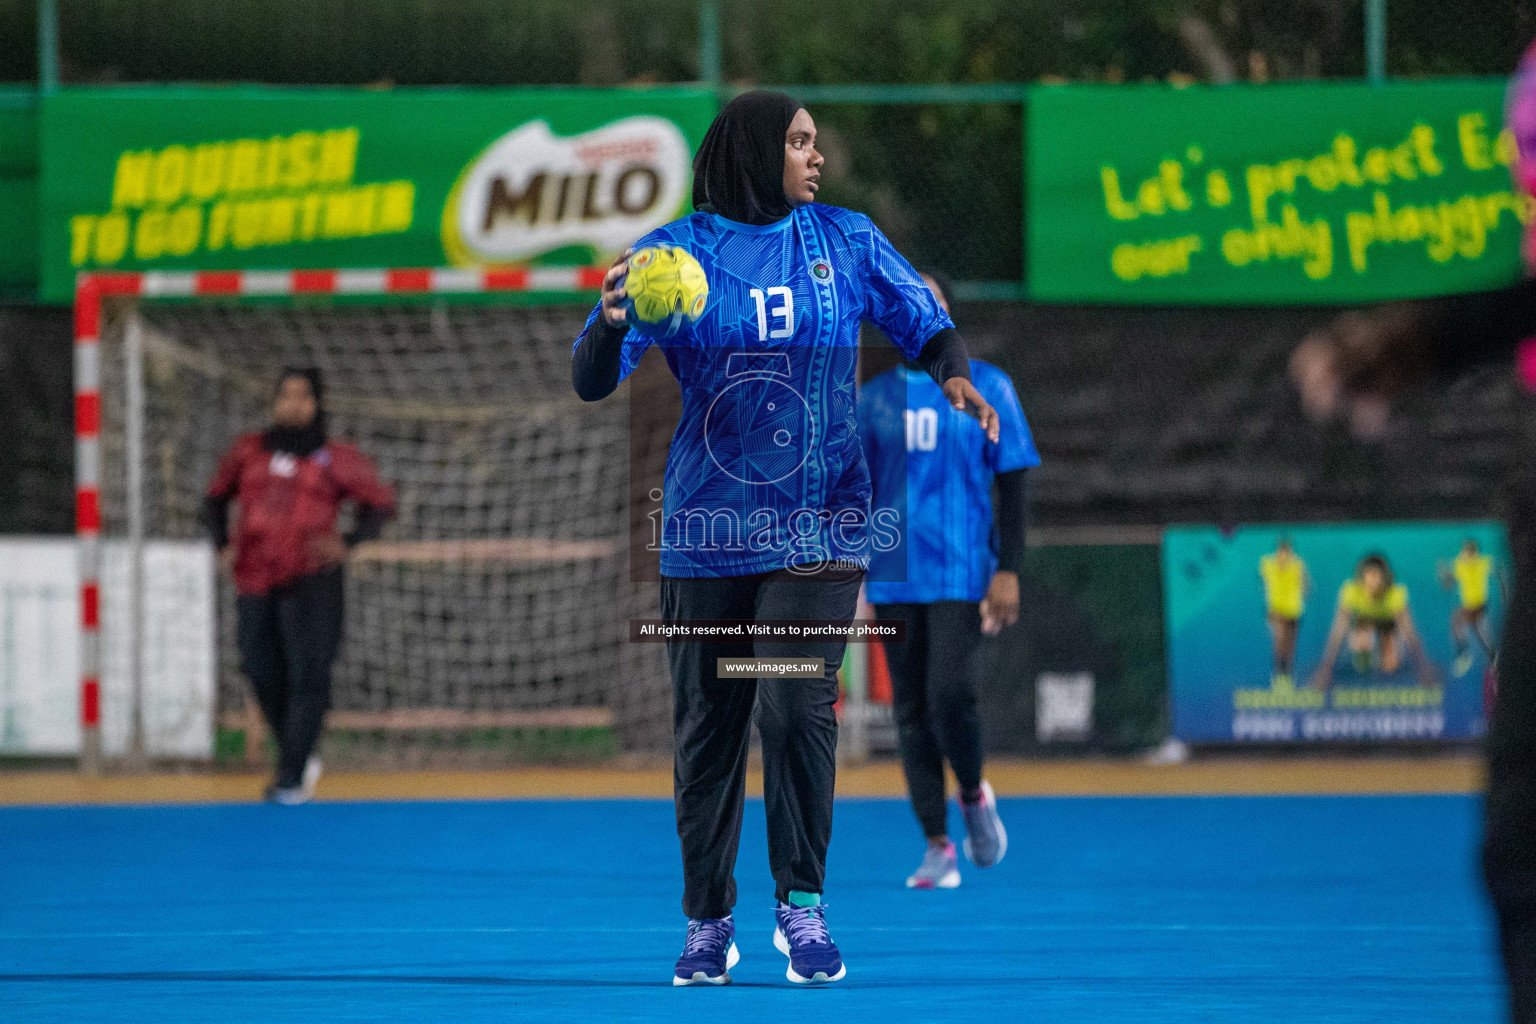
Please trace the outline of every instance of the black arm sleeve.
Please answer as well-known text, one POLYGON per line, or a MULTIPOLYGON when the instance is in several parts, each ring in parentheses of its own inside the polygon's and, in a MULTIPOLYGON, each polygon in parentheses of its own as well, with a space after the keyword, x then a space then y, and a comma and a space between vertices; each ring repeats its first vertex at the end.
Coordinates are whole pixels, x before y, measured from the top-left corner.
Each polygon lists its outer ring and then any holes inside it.
POLYGON ((384 524, 390 516, 389 510, 366 504, 358 504, 356 511, 356 520, 354 528, 343 540, 349 549, 360 543, 377 539, 381 532, 384 524))
POLYGON ((626 328, 610 324, 601 313, 580 339, 573 355, 572 370, 572 382, 579 397, 585 401, 597 401, 609 395, 617 388, 619 381, 623 338, 627 332, 626 328))
POLYGON ((1027 514, 1026 489, 1026 468, 997 474, 995 478, 998 492, 994 513, 994 520, 999 540, 998 571, 1022 572, 1024 561, 1027 514))
POLYGON ((1509 357, 1518 340, 1536 335, 1536 279, 1527 279, 1512 287, 1496 291, 1453 296, 1433 301, 1429 315, 1428 332, 1435 369, 1443 375, 1454 376, 1479 364, 1509 357))
POLYGON ((213 542, 216 550, 221 550, 229 544, 228 510, 231 498, 210 496, 204 499, 200 517, 202 524, 207 531, 213 542))
POLYGON ((970 381, 969 355, 965 344, 958 331, 953 328, 944 328, 926 342, 916 358, 916 363, 941 386, 950 378, 960 377, 970 381))

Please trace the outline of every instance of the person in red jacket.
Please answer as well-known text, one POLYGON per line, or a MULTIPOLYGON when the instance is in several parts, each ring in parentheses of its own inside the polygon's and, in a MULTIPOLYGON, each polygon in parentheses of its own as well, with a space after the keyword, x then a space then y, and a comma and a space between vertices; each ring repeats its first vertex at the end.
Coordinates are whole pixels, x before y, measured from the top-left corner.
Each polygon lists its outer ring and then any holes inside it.
POLYGON ((205 500, 204 519, 225 565, 233 543, 232 565, 237 594, 237 633, 242 666, 281 752, 275 778, 266 791, 266 799, 277 804, 301 804, 311 798, 321 768, 315 749, 330 701, 332 667, 341 641, 343 614, 342 567, 349 547, 375 537, 394 510, 394 492, 379 480, 371 461, 353 445, 327 438, 322 375, 317 368, 284 368, 275 394, 273 426, 238 438, 219 464, 205 500), (355 529, 344 538, 335 529, 339 507, 347 499, 356 504, 355 529), (229 502, 239 503, 233 539, 229 529, 229 502))

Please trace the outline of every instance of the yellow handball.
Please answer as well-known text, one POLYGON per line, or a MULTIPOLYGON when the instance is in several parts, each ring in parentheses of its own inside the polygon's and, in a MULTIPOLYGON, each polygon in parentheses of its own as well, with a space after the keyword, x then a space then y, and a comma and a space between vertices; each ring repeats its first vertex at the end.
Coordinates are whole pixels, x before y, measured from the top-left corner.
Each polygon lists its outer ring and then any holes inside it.
POLYGON ((646 334, 659 337, 670 337, 686 323, 696 322, 705 312, 709 289, 705 272, 697 260, 683 248, 671 246, 657 246, 639 249, 628 259, 628 269, 623 284, 626 294, 623 305, 630 325, 646 334))

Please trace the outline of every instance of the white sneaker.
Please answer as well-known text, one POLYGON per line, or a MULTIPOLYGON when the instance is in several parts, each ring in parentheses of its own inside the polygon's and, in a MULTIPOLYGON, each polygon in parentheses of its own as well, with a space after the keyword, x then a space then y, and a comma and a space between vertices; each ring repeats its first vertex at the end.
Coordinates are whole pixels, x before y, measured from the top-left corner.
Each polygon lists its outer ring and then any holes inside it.
POLYGON ((1173 737, 1169 737, 1155 750, 1145 756, 1145 763, 1152 765, 1160 766, 1181 764, 1188 761, 1190 757, 1189 747, 1182 741, 1173 737))
POLYGON ((274 785, 267 787, 264 793, 264 799, 269 803, 282 806, 297 806, 309 802, 310 797, 302 787, 281 788, 274 785))
POLYGON ((306 801, 313 798, 319 781, 323 771, 323 763, 319 755, 311 755, 307 760, 302 774, 300 788, 304 794, 306 801))
POLYGON ((906 881, 906 887, 916 889, 948 889, 958 887, 961 879, 958 869, 956 848, 954 842, 948 842, 945 847, 928 846, 921 865, 906 881))
POLYGON ((997 810, 995 795, 988 781, 981 781, 981 798, 974 804, 968 803, 962 798, 960 802, 962 814, 968 833, 962 844, 967 857, 979 868, 991 867, 1004 858, 1007 847, 1007 834, 997 810))

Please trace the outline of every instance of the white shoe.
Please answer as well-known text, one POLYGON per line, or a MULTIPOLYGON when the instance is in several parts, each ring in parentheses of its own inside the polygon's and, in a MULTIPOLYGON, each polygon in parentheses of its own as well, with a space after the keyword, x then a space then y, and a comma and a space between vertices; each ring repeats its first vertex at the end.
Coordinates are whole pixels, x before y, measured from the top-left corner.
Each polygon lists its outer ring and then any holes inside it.
POLYGON ((306 801, 313 798, 323 771, 323 763, 319 755, 311 755, 307 760, 302 774, 300 788, 304 793, 306 801))
POLYGON ((944 847, 927 846, 921 866, 906 881, 906 887, 913 889, 949 889, 958 887, 961 879, 958 869, 956 849, 952 841, 944 847))
POLYGON ((962 846, 967 857, 979 868, 991 867, 1002 859, 1006 853, 1008 837, 997 810, 996 798, 991 786, 986 780, 981 780, 981 799, 974 804, 966 803, 962 797, 960 802, 962 814, 967 830, 962 846))
POLYGON ((1144 756, 1147 764, 1159 766, 1181 764, 1187 762, 1190 757, 1189 747, 1182 741, 1173 737, 1169 737, 1155 750, 1144 756))

